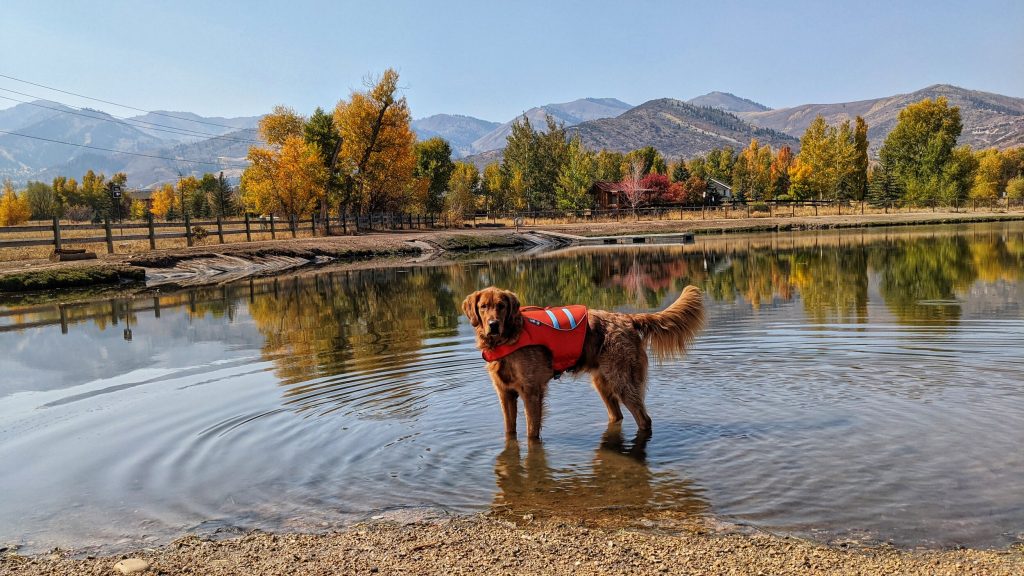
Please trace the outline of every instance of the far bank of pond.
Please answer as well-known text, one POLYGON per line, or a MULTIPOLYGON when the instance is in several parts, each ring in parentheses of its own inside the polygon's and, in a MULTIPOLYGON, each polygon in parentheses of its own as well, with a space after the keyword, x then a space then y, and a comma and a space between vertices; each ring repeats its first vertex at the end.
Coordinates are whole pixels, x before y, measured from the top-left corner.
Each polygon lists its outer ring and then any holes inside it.
MULTIPOLYGON (((430 232, 412 231, 305 239, 201 246, 185 249, 159 250, 135 254, 102 255, 98 260, 54 263, 43 260, 0 263, 0 294, 84 287, 132 285, 154 276, 165 282, 167 278, 187 277, 186 285, 214 284, 249 276, 264 276, 308 266, 399 257, 415 258, 438 253, 504 249, 524 249, 535 245, 531 240, 506 229, 483 228, 430 232)), ((584 236, 628 234, 632 235, 689 232, 702 235, 868 227, 1008 221, 1024 219, 1024 214, 970 214, 942 212, 801 217, 689 220, 624 220, 617 222, 547 224, 539 227, 523 226, 522 231, 547 230, 584 236)))

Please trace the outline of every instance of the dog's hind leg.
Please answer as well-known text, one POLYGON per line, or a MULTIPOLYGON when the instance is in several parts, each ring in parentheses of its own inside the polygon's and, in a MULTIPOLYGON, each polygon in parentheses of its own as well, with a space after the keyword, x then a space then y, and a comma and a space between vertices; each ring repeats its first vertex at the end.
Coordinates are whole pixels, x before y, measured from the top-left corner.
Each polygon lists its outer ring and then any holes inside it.
POLYGON ((609 382, 603 376, 595 372, 592 376, 592 382, 593 386, 600 396, 606 407, 610 423, 619 422, 624 418, 619 403, 609 382))
POLYGON ((638 431, 642 433, 651 431, 652 421, 646 410, 643 398, 632 395, 627 395, 622 399, 623 403, 635 419, 638 427, 638 431))
POLYGON ((631 414, 634 418, 640 431, 650 431, 652 421, 646 409, 644 400, 646 391, 647 367, 647 360, 646 355, 642 353, 634 358, 625 366, 619 367, 612 375, 620 381, 612 381, 613 388, 616 392, 616 396, 631 414))

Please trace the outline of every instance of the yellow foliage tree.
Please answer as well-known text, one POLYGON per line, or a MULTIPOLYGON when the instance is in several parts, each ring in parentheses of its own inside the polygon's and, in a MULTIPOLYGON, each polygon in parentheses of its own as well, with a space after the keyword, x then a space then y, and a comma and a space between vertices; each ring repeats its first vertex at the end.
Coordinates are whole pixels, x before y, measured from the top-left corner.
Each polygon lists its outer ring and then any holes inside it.
POLYGON ((997 149, 987 149, 977 152, 978 164, 969 196, 974 200, 989 202, 996 200, 1000 195, 1005 159, 997 149))
POLYGON ((290 108, 278 105, 274 107, 273 112, 263 117, 258 124, 260 137, 268 143, 274 146, 282 146, 288 137, 302 137, 306 120, 290 108))
POLYGON ((398 73, 389 68, 366 92, 352 92, 349 101, 340 101, 334 110, 334 121, 342 138, 339 162, 348 176, 346 184, 347 197, 343 201, 351 203, 355 211, 365 213, 373 211, 403 209, 414 194, 413 173, 415 165, 414 145, 415 136, 410 126, 411 118, 406 99, 398 96, 398 73))
POLYGON ((448 193, 445 199, 446 206, 450 217, 456 224, 461 223, 465 215, 474 212, 476 208, 476 194, 479 178, 479 172, 474 164, 463 162, 456 162, 449 182, 448 193))
POLYGON ((164 219, 170 219, 181 213, 181 206, 173 185, 167 183, 158 188, 152 195, 152 204, 151 211, 156 217, 164 219))
POLYGON ((250 165, 243 173, 241 182, 242 202, 248 210, 263 214, 279 212, 289 215, 301 216, 311 212, 323 196, 328 173, 320 158, 320 152, 316 145, 305 142, 301 136, 286 136, 278 150, 252 147, 249 152, 250 165))
POLYGON ((3 194, 0 198, 0 225, 5 226, 13 226, 27 221, 31 215, 31 209, 26 196, 18 197, 10 180, 5 180, 3 186, 3 194))

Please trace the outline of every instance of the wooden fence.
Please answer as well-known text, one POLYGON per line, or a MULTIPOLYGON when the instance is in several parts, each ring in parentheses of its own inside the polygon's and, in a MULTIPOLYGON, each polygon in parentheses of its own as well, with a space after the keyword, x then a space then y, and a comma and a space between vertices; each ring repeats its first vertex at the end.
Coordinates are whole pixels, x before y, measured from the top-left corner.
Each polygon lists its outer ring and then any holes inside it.
POLYGON ((114 253, 114 242, 148 241, 150 249, 156 249, 158 240, 185 239, 187 246, 193 246, 196 241, 216 238, 222 245, 227 237, 245 235, 245 242, 252 242, 254 234, 269 235, 272 240, 281 237, 297 237, 300 231, 308 231, 314 236, 321 235, 344 234, 354 231, 425 229, 449 226, 447 219, 433 214, 423 215, 392 213, 376 213, 367 215, 348 215, 323 219, 316 217, 301 219, 294 217, 284 219, 273 216, 252 216, 247 214, 241 219, 223 219, 191 220, 187 215, 181 222, 155 222, 151 215, 143 222, 112 222, 108 217, 102 224, 63 223, 55 217, 50 224, 0 227, 0 249, 43 246, 53 246, 55 252, 71 244, 105 244, 108 253, 114 253), (97 235, 67 236, 67 231, 95 231, 97 235), (34 234, 34 239, 25 236, 34 234))

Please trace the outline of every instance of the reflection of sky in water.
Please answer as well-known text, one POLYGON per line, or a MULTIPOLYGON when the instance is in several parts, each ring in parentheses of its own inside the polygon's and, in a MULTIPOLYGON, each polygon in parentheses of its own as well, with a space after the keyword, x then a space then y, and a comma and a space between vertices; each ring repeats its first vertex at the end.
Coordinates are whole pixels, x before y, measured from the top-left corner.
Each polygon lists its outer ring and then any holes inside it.
POLYGON ((784 532, 828 538, 850 532, 912 545, 1007 545, 1024 521, 1024 458, 1019 449, 1024 404, 1018 389, 1024 369, 1024 223, 957 228, 959 236, 930 229, 703 238, 692 246, 582 249, 535 259, 514 258, 436 267, 307 274, 157 296, 161 317, 155 317, 153 296, 67 304, 68 334, 62 334, 57 306, 39 305, 0 318, 0 462, 13 463, 0 478, 0 541, 36 541, 38 546, 107 543, 153 535, 161 540, 203 523, 298 529, 345 521, 391 507, 438 506, 462 512, 487 508, 538 513, 641 515, 654 508, 686 515, 710 512, 784 532), (631 422, 621 431, 605 430, 603 407, 585 379, 565 378, 552 384, 542 450, 505 446, 497 403, 459 305, 463 295, 491 281, 517 291, 528 304, 584 303, 605 309, 646 310, 664 307, 687 282, 704 288, 710 324, 687 359, 652 367, 649 400, 656 435, 646 443, 634 441, 631 422), (132 342, 122 337, 131 306, 132 342), (16 324, 44 324, 13 331, 16 324))

